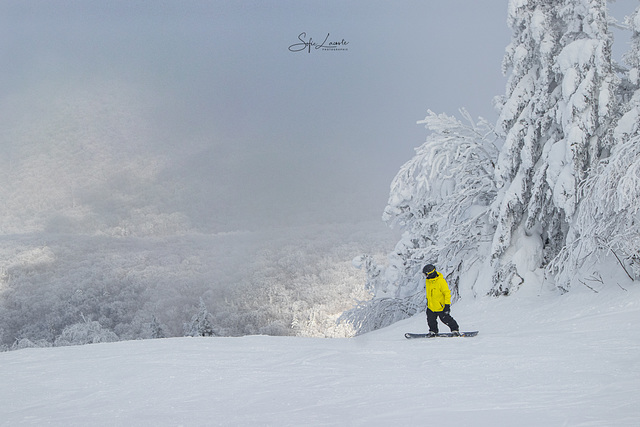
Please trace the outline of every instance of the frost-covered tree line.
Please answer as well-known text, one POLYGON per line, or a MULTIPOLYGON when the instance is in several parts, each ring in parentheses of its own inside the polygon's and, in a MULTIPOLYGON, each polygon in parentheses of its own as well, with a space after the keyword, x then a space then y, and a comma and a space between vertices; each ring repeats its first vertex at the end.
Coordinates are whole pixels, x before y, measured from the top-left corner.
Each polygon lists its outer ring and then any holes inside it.
POLYGON ((404 234, 385 263, 379 264, 366 254, 353 262, 367 270, 367 285, 376 297, 342 316, 362 332, 384 326, 424 308, 424 293, 421 269, 425 263, 434 263, 445 275, 456 298, 462 296, 509 295, 523 286, 550 286, 566 291, 589 275, 611 267, 610 260, 633 281, 640 277, 640 130, 640 7, 620 23, 608 16, 606 0, 509 0, 507 23, 513 34, 503 59, 503 71, 508 77, 505 94, 494 99, 500 117, 494 125, 482 120, 476 123, 463 109, 463 120, 430 112, 422 122, 430 132, 415 156, 402 167, 393 181, 383 218, 391 227, 400 227, 404 234), (613 25, 631 33, 631 43, 620 64, 612 58, 613 25))
POLYGON ((347 337, 355 333, 350 325, 335 323, 341 313, 353 306, 355 300, 367 299, 368 295, 362 287, 364 273, 353 268, 349 259, 364 250, 382 254, 392 244, 386 231, 373 222, 355 227, 351 224, 231 233, 218 235, 196 234, 144 238, 43 234, 4 236, 0 241, 0 350, 183 336, 238 336, 256 334, 326 337, 347 337))

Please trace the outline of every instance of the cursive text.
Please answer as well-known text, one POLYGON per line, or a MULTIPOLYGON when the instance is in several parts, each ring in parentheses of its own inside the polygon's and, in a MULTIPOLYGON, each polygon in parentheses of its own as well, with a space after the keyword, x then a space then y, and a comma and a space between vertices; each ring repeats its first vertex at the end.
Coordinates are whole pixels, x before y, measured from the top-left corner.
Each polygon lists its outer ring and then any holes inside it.
POLYGON ((299 34, 298 39, 301 43, 296 43, 289 46, 289 51, 293 52, 297 52, 306 51, 310 53, 312 48, 316 50, 347 50, 345 46, 349 44, 349 42, 342 38, 340 41, 329 41, 330 33, 328 33, 324 40, 320 43, 316 42, 310 36, 307 41, 307 32, 303 32, 299 34))

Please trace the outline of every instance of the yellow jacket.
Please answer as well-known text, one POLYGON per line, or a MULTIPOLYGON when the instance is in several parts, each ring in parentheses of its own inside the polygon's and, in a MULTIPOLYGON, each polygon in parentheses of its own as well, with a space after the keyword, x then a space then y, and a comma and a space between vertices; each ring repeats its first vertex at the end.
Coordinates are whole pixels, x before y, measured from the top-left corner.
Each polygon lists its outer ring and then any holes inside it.
POLYGON ((446 281, 441 273, 437 272, 437 277, 433 279, 426 279, 426 288, 427 308, 434 312, 440 312, 444 310, 445 304, 451 304, 451 297, 450 290, 446 281))

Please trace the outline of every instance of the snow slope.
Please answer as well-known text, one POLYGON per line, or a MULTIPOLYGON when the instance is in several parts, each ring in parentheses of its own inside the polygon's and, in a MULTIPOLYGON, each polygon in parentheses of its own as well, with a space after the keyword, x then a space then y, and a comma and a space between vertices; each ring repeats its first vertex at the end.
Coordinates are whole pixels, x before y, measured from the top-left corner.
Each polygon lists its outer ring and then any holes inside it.
POLYGON ((375 332, 351 339, 328 339, 257 336, 237 338, 179 338, 98 344, 75 347, 27 349, 0 354, 0 425, 120 426, 289 425, 334 425, 377 426, 393 425, 530 426, 638 426, 640 422, 640 290, 635 284, 616 286, 576 289, 566 295, 519 293, 508 298, 461 301, 453 306, 453 314, 465 330, 480 330, 478 337, 405 340, 404 332, 426 330, 422 314, 375 332))

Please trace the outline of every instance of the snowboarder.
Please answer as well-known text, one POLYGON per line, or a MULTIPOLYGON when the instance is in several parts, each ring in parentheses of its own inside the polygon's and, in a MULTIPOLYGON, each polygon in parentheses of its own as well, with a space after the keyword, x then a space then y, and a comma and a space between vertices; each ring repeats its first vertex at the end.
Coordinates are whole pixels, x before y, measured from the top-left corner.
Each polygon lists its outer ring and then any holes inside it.
POLYGON ((436 336, 438 333, 438 318, 449 327, 454 336, 460 336, 458 324, 450 314, 451 295, 450 290, 446 281, 442 274, 436 271, 436 266, 429 264, 423 268, 423 273, 426 278, 426 292, 427 304, 426 313, 429 330, 429 336, 436 336))

